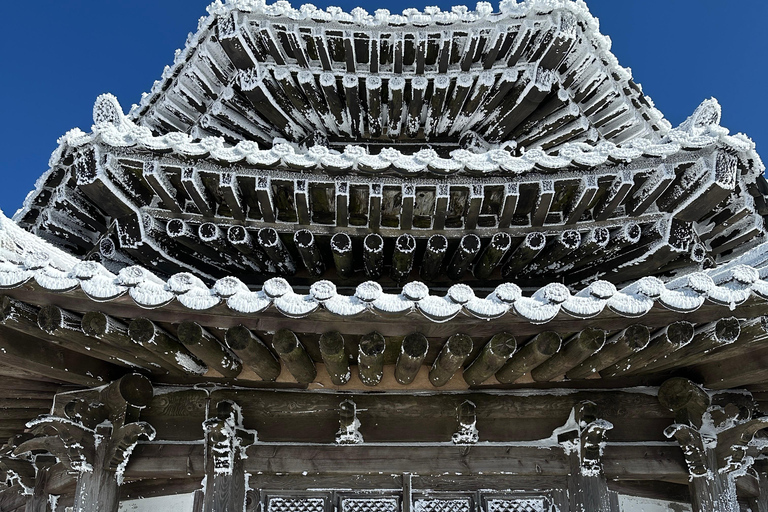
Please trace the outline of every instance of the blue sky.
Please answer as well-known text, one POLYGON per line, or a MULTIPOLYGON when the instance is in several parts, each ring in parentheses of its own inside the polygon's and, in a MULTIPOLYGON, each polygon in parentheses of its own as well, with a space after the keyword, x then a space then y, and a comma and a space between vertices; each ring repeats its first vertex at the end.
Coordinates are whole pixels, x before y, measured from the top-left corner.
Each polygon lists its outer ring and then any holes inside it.
MULTIPOLYGON (((37 177, 47 169, 48 159, 58 137, 75 126, 89 131, 93 101, 101 92, 115 93, 126 111, 160 77, 163 67, 172 62, 174 49, 183 46, 188 32, 193 31, 209 0, 37 0, 33 2, 13 1, 3 6, 5 23, 0 35, 2 45, 0 90, 4 99, 0 129, 0 208, 10 216, 21 204, 37 177)), ((632 68, 634 77, 674 126, 680 123, 706 98, 716 96, 723 106, 723 125, 735 132, 745 132, 755 141, 761 154, 768 145, 766 81, 768 77, 768 43, 767 32, 768 2, 761 0, 726 2, 719 0, 588 0, 588 6, 601 22, 601 31, 613 40, 613 51, 623 65, 632 68)), ((453 3, 433 0, 391 0, 362 3, 371 12, 383 6, 396 13, 405 8, 437 5, 447 10, 453 3)), ((318 7, 337 5, 348 11, 363 2, 333 0, 315 2, 318 7)))

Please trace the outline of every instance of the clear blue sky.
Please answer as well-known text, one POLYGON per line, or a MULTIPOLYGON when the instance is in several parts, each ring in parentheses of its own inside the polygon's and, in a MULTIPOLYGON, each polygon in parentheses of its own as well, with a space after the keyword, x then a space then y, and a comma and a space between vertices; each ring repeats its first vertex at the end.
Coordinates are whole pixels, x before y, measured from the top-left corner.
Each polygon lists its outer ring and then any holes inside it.
MULTIPOLYGON (((127 111, 161 74, 164 66, 172 62, 175 49, 184 45, 187 33, 196 29, 198 18, 204 14, 208 0, 40 0, 7 2, 3 7, 5 21, 0 37, 2 42, 0 90, 4 99, 0 129, 0 208, 10 216, 21 204, 37 177, 47 169, 47 162, 58 137, 74 126, 89 131, 93 101, 102 92, 113 92, 127 111)), ((763 0, 588 0, 589 9, 601 20, 601 31, 612 38, 614 51, 622 65, 632 68, 634 76, 673 125, 681 123, 705 98, 717 97, 723 106, 723 124, 733 132, 744 132, 756 141, 758 150, 768 159, 768 130, 765 118, 768 111, 767 81, 768 75, 768 3, 763 0)), ((405 8, 437 5, 447 10, 454 2, 427 0, 396 0, 355 3, 351 0, 320 0, 316 6, 337 5, 348 11, 360 3, 371 12, 383 6, 396 13, 405 8)))

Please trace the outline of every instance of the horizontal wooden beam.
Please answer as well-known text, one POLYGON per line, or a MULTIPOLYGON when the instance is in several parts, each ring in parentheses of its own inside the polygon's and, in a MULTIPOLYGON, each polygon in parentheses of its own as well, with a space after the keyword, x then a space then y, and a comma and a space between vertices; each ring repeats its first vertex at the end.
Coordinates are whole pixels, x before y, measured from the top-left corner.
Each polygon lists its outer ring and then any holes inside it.
MULTIPOLYGON (((245 470, 255 475, 296 474, 345 475, 350 478, 354 475, 369 477, 382 474, 405 473, 417 473, 422 477, 447 473, 463 474, 504 475, 508 477, 566 477, 570 471, 567 457, 561 446, 477 445, 468 450, 460 446, 445 446, 380 445, 372 444, 339 446, 335 445, 292 445, 259 443, 246 448, 245 470)), ((674 445, 609 445, 604 449, 603 462, 607 479, 650 481, 654 480, 683 481, 688 477, 681 449, 674 445)), ((204 476, 204 447, 200 445, 139 444, 135 449, 125 471, 125 477, 129 479, 184 479, 204 476)))

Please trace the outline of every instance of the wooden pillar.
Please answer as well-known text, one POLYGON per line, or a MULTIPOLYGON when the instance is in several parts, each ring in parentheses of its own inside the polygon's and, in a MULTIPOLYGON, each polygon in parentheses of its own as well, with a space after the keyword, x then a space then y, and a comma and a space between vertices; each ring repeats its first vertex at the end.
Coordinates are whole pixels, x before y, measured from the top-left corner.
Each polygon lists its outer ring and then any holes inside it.
POLYGON ((753 512, 768 512, 768 461, 764 460, 756 461, 753 467, 758 475, 759 495, 754 501, 753 506, 753 512))
POLYGON ((51 508, 50 497, 46 490, 50 466, 56 462, 56 458, 43 455, 36 455, 33 463, 36 469, 35 481, 32 494, 27 500, 24 512, 51 512, 51 508))
POLYGON ((238 406, 232 401, 223 401, 216 404, 215 417, 209 419, 203 424, 207 448, 205 491, 203 503, 203 512, 242 512, 245 506, 246 486, 243 458, 245 448, 256 440, 256 432, 242 428, 242 415, 238 406))
MULTIPOLYGON (((119 489, 118 480, 115 474, 107 470, 108 443, 100 442, 96 448, 93 462, 89 470, 81 470, 77 483, 73 508, 75 512, 117 512, 119 504, 119 489)), ((108 426, 97 427, 96 436, 104 438, 110 438, 112 433, 112 427, 108 426)))
POLYGON ((120 496, 119 487, 122 482, 122 474, 134 447, 140 438, 154 439, 155 429, 145 422, 136 421, 141 407, 146 407, 153 395, 153 389, 147 378, 137 374, 129 374, 102 389, 94 397, 93 390, 82 391, 82 396, 75 394, 68 395, 72 400, 64 409, 67 417, 63 418, 52 415, 42 416, 30 423, 30 431, 34 436, 15 447, 13 453, 17 455, 47 451, 59 459, 69 470, 78 474, 73 506, 74 512, 117 512, 120 496))
POLYGON ((752 418, 752 411, 758 409, 750 397, 746 397, 747 407, 739 407, 735 400, 743 404, 745 398, 743 394, 730 398, 726 395, 717 397, 720 403, 711 408, 711 398, 704 389, 687 379, 676 377, 666 381, 660 386, 658 395, 660 403, 665 407, 675 412, 675 423, 665 430, 665 435, 676 440, 682 449, 688 467, 690 493, 694 512, 737 512, 741 510, 737 499, 735 477, 747 471, 754 461, 747 454, 747 449, 758 431, 768 427, 768 418, 752 418))
POLYGON ((584 401, 573 408, 571 421, 558 434, 558 440, 569 454, 570 468, 568 483, 570 502, 570 510, 576 512, 619 512, 617 497, 609 491, 601 460, 601 448, 606 440, 606 433, 614 426, 609 422, 598 418, 595 402, 584 401))

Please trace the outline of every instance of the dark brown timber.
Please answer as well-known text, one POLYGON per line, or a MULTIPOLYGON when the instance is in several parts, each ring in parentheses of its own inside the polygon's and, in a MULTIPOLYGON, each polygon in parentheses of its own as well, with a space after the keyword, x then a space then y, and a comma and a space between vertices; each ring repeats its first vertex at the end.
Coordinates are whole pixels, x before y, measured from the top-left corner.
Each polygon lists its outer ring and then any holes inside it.
POLYGON ((562 343, 561 337, 557 333, 550 331, 546 331, 537 335, 521 349, 511 357, 509 361, 496 372, 496 377, 502 384, 512 383, 525 375, 551 357, 560 350, 562 343))
POLYGON ((411 333, 404 338, 401 347, 400 353, 397 360, 395 371, 395 378, 401 384, 406 385, 412 383, 425 360, 429 347, 429 343, 425 336, 420 333, 411 333))
POLYGON ((605 332, 601 329, 588 328, 570 338, 557 353, 531 371, 531 377, 538 382, 547 382, 565 374, 602 348, 605 342, 605 332))
POLYGON ((208 332, 195 322, 183 322, 178 326, 177 333, 179 339, 189 351, 200 359, 210 367, 214 369, 227 378, 235 378, 242 372, 242 364, 238 357, 230 351, 208 332))
POLYGON ((455 334, 447 341, 438 355, 429 372, 429 380, 434 386, 439 387, 445 385, 462 365, 471 352, 473 347, 473 343, 470 336, 463 334, 455 334))
POLYGON ((249 330, 241 324, 228 329, 225 334, 225 340, 228 346, 242 361, 246 365, 259 375, 264 381, 274 381, 280 373, 281 367, 278 360, 261 340, 249 330))
POLYGON ((496 373, 507 361, 513 354, 517 348, 515 337, 506 332, 502 332, 491 338, 477 357, 464 372, 463 376, 468 385, 473 386, 481 384, 496 373))
POLYGON ((343 385, 348 382, 350 377, 349 358, 345 348, 343 336, 337 331, 331 331, 321 335, 319 341, 320 352, 327 371, 332 381, 335 385, 343 385))
POLYGON ((374 386, 380 383, 383 373, 384 352, 386 347, 386 342, 383 336, 376 332, 372 332, 361 337, 359 345, 358 364, 358 369, 362 383, 367 386, 374 386))
POLYGON ((273 334, 272 346, 289 371, 299 383, 305 384, 313 382, 317 375, 315 365, 294 333, 286 329, 282 329, 273 334))

